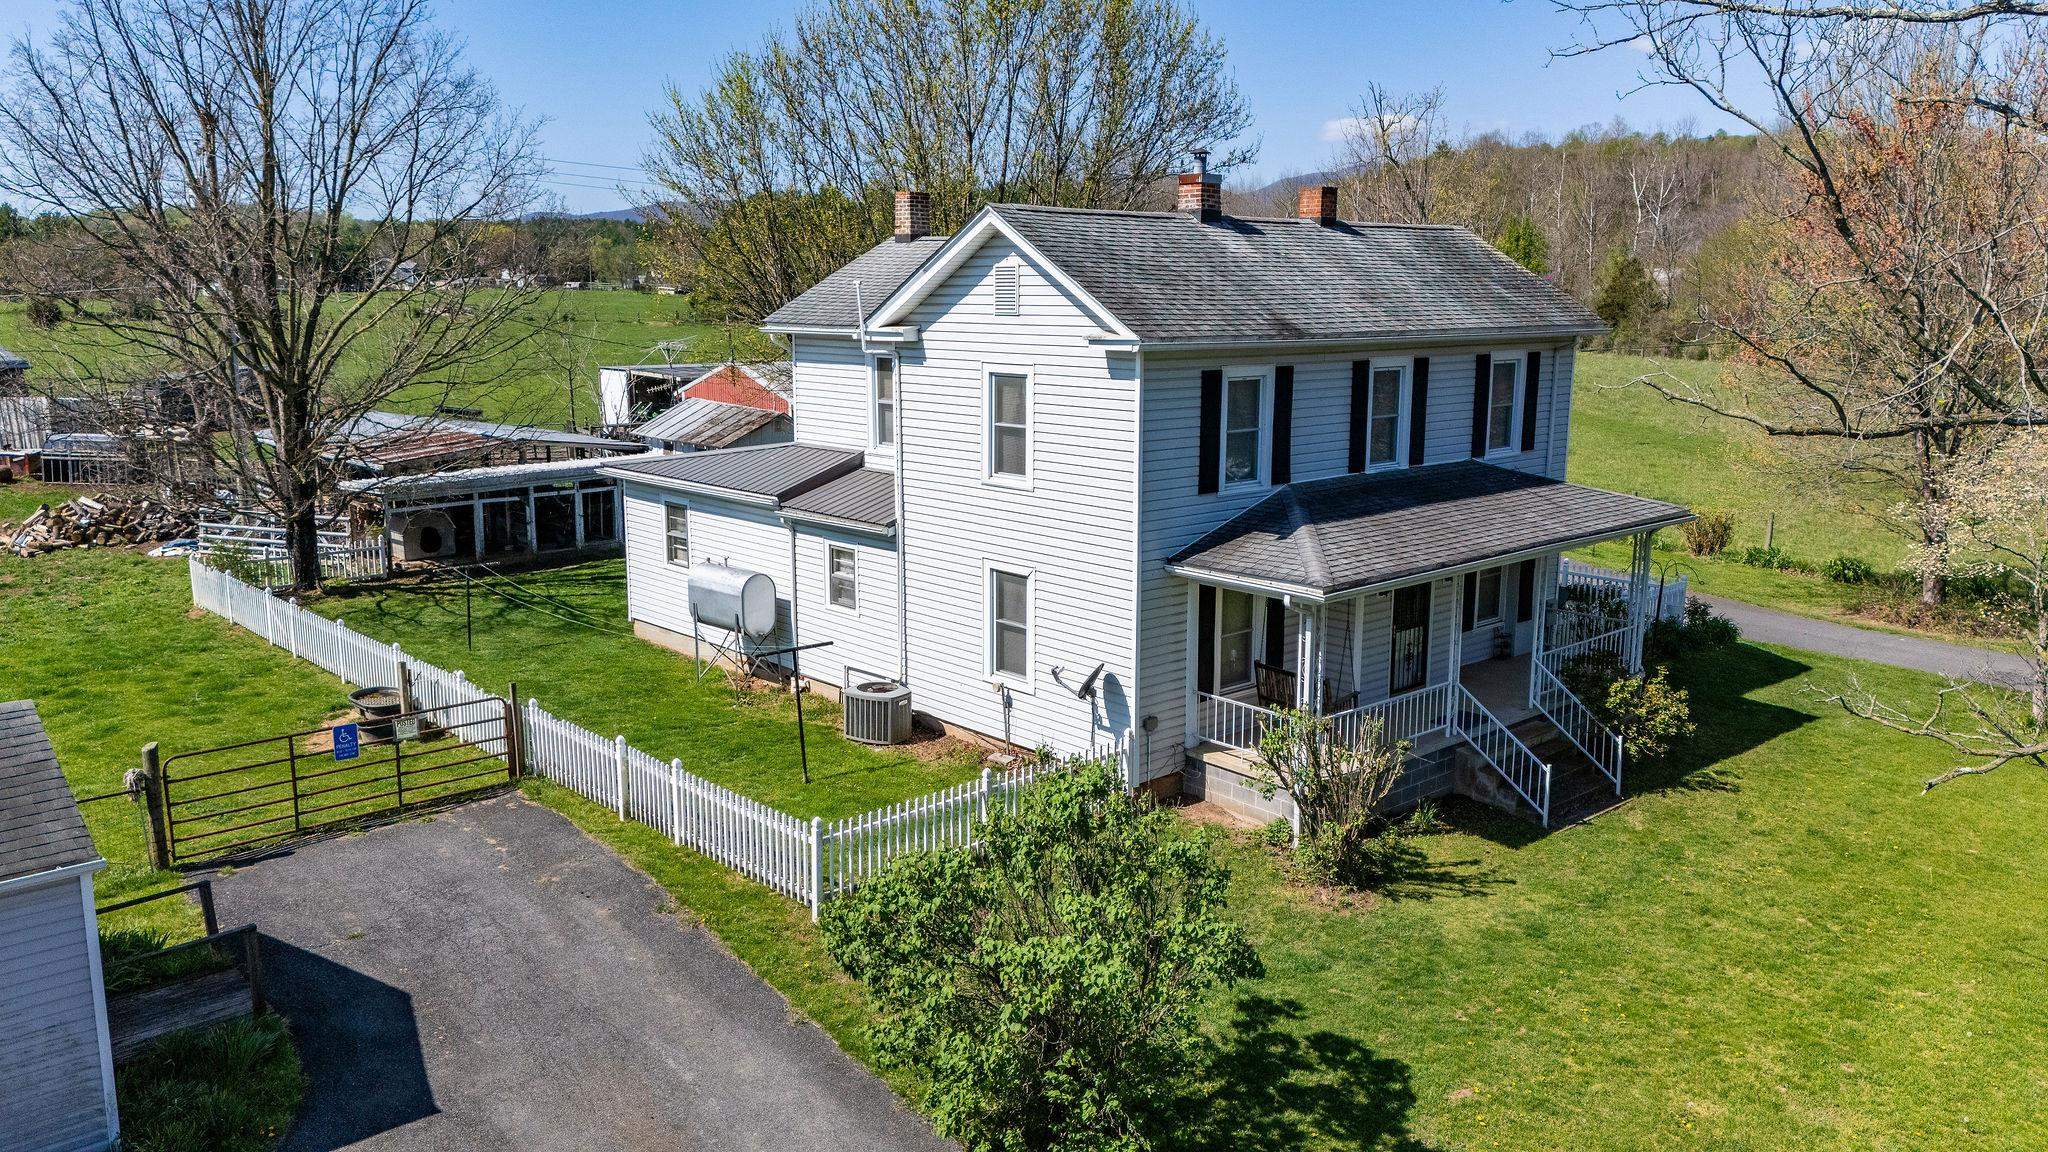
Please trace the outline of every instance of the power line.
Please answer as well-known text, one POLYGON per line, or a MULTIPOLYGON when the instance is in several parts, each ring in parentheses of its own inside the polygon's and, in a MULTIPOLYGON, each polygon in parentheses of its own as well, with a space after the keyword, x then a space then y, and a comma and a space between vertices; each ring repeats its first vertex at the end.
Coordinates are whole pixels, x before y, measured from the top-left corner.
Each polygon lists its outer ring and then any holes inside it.
POLYGON ((644 171, 643 165, 623 165, 576 161, 550 157, 540 157, 545 163, 575 167, 587 167, 639 172, 644 171))

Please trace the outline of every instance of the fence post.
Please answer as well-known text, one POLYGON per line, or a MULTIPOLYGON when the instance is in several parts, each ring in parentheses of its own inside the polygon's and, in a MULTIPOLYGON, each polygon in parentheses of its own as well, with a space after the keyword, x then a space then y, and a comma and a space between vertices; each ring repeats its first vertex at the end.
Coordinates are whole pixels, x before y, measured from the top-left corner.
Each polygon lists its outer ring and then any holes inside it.
POLYGON ((505 749, 509 778, 515 781, 525 773, 525 755, 523 718, 519 708, 516 682, 509 682, 504 701, 505 749))
POLYGON ((143 745, 141 756, 141 767, 132 787, 143 805, 149 857, 152 868, 167 870, 172 866, 160 784, 159 747, 155 741, 143 745))
POLYGON ((670 762, 671 773, 669 793, 670 821, 672 832, 672 841, 679 846, 683 843, 682 827, 681 780, 683 769, 679 758, 673 758, 670 762))
POLYGON ((989 803, 991 795, 992 777, 992 769, 985 765, 981 772, 978 808, 978 818, 981 825, 985 826, 989 818, 989 803))
POLYGON ((288 629, 290 641, 290 652, 294 659, 299 659, 298 630, 299 608, 299 601, 297 597, 292 597, 289 601, 288 629))
POLYGON ((617 735, 614 742, 617 780, 617 813, 620 820, 627 819, 628 803, 628 747, 624 735, 617 735))
POLYGON ((809 847, 810 885, 809 899, 811 916, 814 923, 818 921, 822 902, 823 882, 822 817, 814 816, 811 821, 809 847))

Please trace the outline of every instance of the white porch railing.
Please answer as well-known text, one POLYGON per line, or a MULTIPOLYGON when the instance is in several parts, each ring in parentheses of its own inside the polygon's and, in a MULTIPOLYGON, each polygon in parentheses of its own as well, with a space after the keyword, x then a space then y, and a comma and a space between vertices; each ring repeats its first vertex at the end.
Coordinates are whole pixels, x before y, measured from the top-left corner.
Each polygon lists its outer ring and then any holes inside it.
POLYGON ((1585 653, 1604 650, 1612 653, 1625 664, 1630 660, 1636 628, 1633 624, 1624 624, 1555 646, 1545 646, 1535 662, 1546 666, 1554 673, 1559 672, 1568 661, 1585 653))
POLYGON ((1277 719, 1278 714, 1273 710, 1212 693, 1200 692, 1197 700, 1196 735, 1200 740, 1242 750, 1256 751, 1265 732, 1277 719))
POLYGON ((1544 662, 1535 660, 1532 664, 1532 702, 1613 784, 1616 795, 1620 795, 1623 760, 1623 747, 1619 736, 1599 721, 1591 711, 1544 662))
POLYGON ((1364 724, 1373 717, 1380 720, 1382 736, 1390 741, 1416 742, 1420 737, 1446 729, 1450 722, 1453 686, 1447 683, 1438 683, 1383 700, 1359 706, 1331 716, 1334 733, 1347 742, 1357 739, 1364 724))
POLYGON ((1520 795, 1535 808, 1543 825, 1547 828, 1551 777, 1551 769, 1468 690, 1461 684, 1454 686, 1455 694, 1452 719, 1455 732, 1473 746, 1520 795))
MULTIPOLYGON (((1626 599, 1631 582, 1627 574, 1563 558, 1559 575, 1560 587, 1586 587, 1626 599)), ((1683 573, 1668 580, 1650 582, 1644 592, 1644 610, 1652 618, 1683 620, 1689 589, 1689 577, 1683 573)))

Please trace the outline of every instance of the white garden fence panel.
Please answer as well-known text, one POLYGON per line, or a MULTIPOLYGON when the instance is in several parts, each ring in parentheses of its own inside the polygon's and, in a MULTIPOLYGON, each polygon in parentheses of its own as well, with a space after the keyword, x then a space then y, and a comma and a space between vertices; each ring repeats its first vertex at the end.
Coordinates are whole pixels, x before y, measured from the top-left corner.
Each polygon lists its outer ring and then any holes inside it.
MULTIPOLYGON (((992 813, 1015 811, 1025 788, 1053 772, 1066 770, 1082 759, 1104 760, 1121 772, 1130 767, 1128 746, 1097 746, 1084 757, 1018 766, 916 798, 831 822, 801 819, 686 771, 679 761, 662 759, 548 713, 536 700, 528 700, 521 712, 522 771, 537 774, 647 826, 789 897, 809 903, 814 917, 823 899, 845 892, 907 853, 971 848, 992 813)), ((454 673, 408 655, 396 644, 381 643, 194 559, 189 560, 194 605, 223 617, 357 686, 393 686, 404 674, 422 708, 454 708, 458 724, 496 714, 504 702, 454 673)), ((491 740, 494 755, 506 752, 501 740, 491 740)))

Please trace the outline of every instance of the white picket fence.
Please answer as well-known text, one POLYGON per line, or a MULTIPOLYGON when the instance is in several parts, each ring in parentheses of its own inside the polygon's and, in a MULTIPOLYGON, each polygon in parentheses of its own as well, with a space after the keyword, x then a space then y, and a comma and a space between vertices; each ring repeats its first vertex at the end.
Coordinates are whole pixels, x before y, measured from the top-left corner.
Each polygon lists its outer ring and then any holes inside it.
MULTIPOLYGON (((686 771, 678 759, 662 759, 553 715, 531 698, 519 710, 522 772, 537 774, 648 827, 810 907, 814 919, 824 899, 850 890, 905 853, 972 847, 992 813, 1014 811, 1027 785, 1084 759, 1101 759, 1127 769, 1130 751, 1126 744, 1095 747, 1086 756, 984 772, 980 779, 836 821, 803 820, 686 771)), ((395 685, 403 669, 422 708, 453 707, 457 722, 501 714, 506 702, 468 682, 465 677, 406 655, 397 643, 382 643, 193 559, 189 563, 193 602, 357 686, 395 685)), ((506 754, 501 739, 484 742, 494 754, 506 754)))

